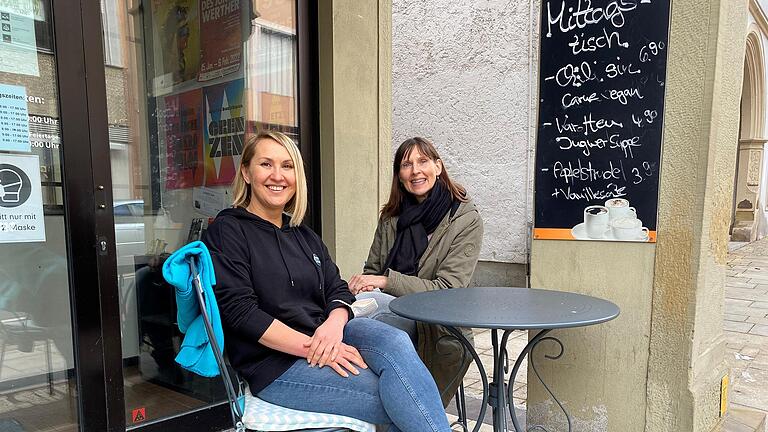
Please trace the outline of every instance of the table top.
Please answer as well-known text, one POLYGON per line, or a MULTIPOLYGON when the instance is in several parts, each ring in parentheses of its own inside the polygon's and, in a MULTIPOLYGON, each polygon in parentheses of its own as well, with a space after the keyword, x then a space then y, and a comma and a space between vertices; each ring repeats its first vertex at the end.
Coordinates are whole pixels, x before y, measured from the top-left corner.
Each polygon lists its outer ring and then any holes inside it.
POLYGON ((457 289, 447 289, 411 294, 393 300, 389 306, 391 311, 406 318, 429 323, 449 326, 511 330, 572 328, 602 323, 616 318, 621 310, 612 302, 598 298, 574 293, 550 290, 504 287, 472 287, 457 289))

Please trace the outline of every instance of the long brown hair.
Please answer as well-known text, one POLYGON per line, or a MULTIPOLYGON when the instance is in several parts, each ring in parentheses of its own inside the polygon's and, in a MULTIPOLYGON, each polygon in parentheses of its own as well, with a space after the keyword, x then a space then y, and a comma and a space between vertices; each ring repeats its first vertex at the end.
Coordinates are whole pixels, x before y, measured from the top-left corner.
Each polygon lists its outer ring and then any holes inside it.
MULTIPOLYGON (((384 205, 381 211, 381 219, 391 218, 400 214, 401 210, 401 202, 405 195, 409 193, 401 183, 399 177, 400 166, 403 159, 409 157, 414 149, 418 149, 419 153, 425 156, 435 162, 442 161, 434 145, 427 139, 420 137, 415 137, 405 140, 398 148, 394 157, 391 189, 388 202, 384 205)), ((458 183, 452 181, 449 176, 444 163, 443 163, 442 171, 437 180, 443 184, 451 194, 453 198, 462 202, 467 202, 466 189, 458 183)))

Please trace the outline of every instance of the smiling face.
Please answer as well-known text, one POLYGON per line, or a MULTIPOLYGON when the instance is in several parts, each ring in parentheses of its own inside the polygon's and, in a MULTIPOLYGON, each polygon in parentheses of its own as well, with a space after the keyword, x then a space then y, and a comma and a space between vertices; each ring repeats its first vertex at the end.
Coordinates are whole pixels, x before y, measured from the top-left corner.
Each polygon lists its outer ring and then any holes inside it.
POLYGON ((240 167, 244 179, 250 186, 251 200, 247 208, 261 217, 268 220, 274 219, 275 215, 279 216, 284 210, 287 204, 294 196, 296 192, 296 176, 293 162, 287 149, 276 141, 272 139, 265 138, 256 143, 254 153, 249 165, 240 167))
POLYGON ((426 199, 429 193, 434 186, 438 176, 442 173, 442 162, 440 159, 434 160, 422 154, 416 145, 409 153, 405 154, 400 164, 398 176, 406 191, 414 195, 419 203, 426 199))

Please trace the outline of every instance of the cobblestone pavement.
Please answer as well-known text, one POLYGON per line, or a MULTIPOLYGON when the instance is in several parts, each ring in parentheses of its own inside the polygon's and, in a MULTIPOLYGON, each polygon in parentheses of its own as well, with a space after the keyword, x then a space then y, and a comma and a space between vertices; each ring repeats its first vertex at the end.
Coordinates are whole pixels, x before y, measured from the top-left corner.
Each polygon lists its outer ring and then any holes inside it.
POLYGON ((725 293, 725 316, 724 327, 727 344, 726 358, 731 368, 730 378, 731 382, 730 402, 732 408, 742 408, 755 409, 768 413, 768 238, 733 249, 729 254, 725 293))

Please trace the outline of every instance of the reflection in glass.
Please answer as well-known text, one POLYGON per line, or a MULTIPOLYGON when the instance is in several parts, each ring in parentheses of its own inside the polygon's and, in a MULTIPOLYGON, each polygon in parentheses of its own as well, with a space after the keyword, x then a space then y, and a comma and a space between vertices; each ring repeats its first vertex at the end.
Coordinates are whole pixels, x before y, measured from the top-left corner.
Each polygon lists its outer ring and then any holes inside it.
MULTIPOLYGON (((0 85, 25 89, 30 151, 9 152, 0 146, 0 164, 14 163, 31 154, 39 167, 41 203, 43 208, 44 241, 22 236, 11 239, 5 232, 0 232, 0 431, 77 431, 77 401, 75 383, 66 240, 63 207, 61 151, 55 59, 53 52, 49 3, 37 0, 0 3, 0 21, 3 38, 0 44, 0 85)), ((11 207, 0 205, 0 221, 7 224, 13 212, 11 207)), ((2 110, 8 108, 0 107, 0 119, 9 117, 2 110)))
POLYGON ((247 136, 262 128, 279 129, 296 137, 296 59, 295 0, 234 0, 224 3, 193 0, 144 0, 139 7, 129 8, 119 0, 102 0, 110 141, 119 288, 120 296, 126 420, 129 427, 182 413, 226 399, 219 379, 205 379, 183 370, 173 361, 183 338, 175 324, 176 313, 173 289, 163 281, 160 268, 169 254, 187 242, 199 238, 218 211, 231 205, 230 185, 236 173, 247 136))

